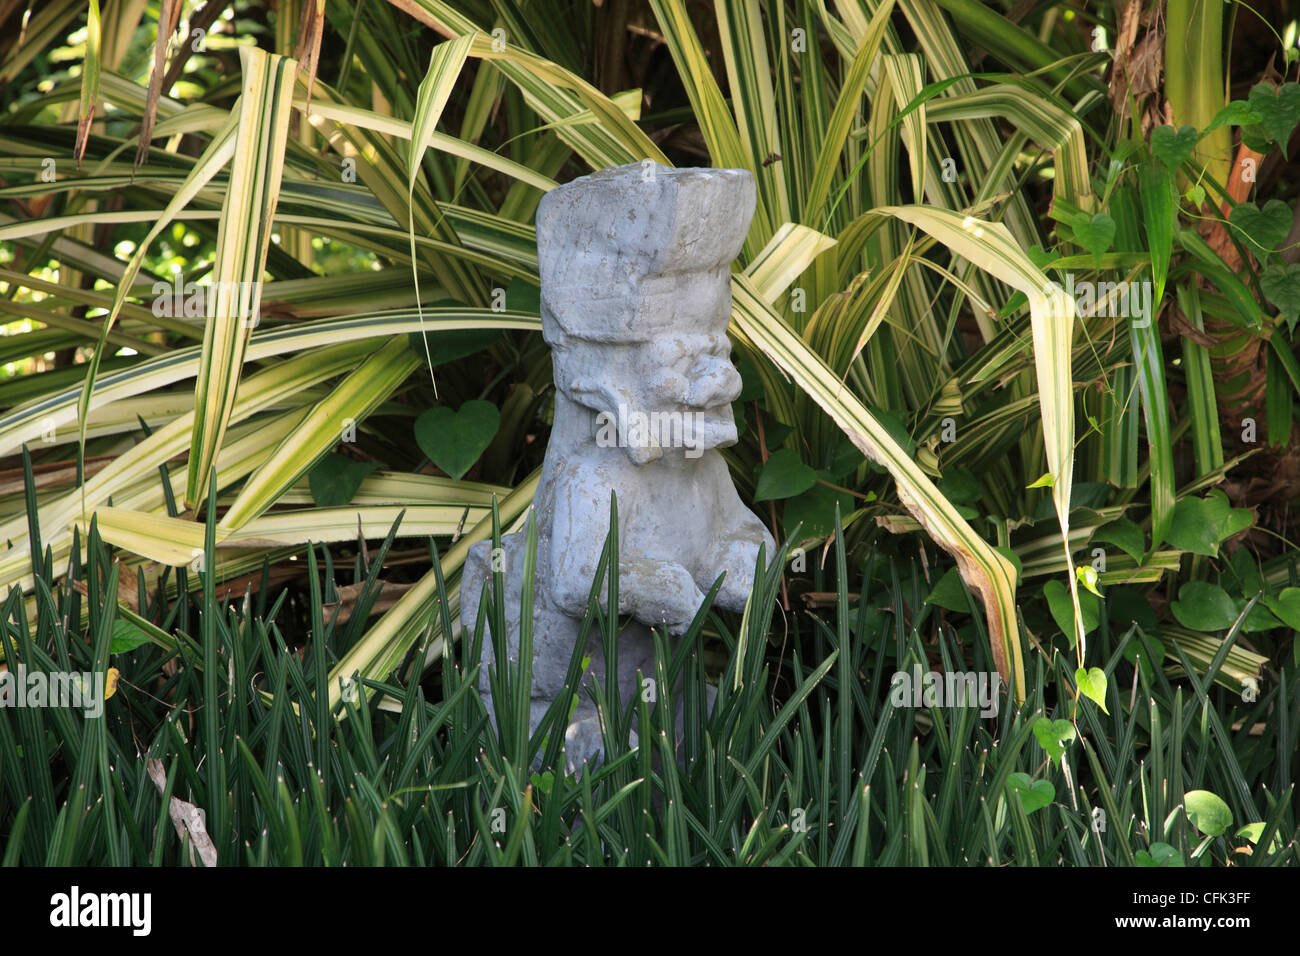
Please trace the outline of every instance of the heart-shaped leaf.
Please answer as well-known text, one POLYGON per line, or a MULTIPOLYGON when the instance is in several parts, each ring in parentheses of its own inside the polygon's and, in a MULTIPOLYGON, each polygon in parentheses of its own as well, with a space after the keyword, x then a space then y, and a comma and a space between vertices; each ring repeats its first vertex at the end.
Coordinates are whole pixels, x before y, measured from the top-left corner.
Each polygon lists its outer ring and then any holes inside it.
POLYGON ((1179 592, 1179 600, 1171 602, 1170 608, 1175 618, 1184 626, 1196 631, 1211 632, 1227 629, 1233 625, 1239 613, 1236 604, 1223 588, 1209 582, 1193 581, 1183 584, 1179 592))
POLYGON ((1260 569, 1256 564, 1254 557, 1249 548, 1240 548, 1229 558, 1228 569, 1237 583, 1237 592, 1243 594, 1253 594, 1266 589, 1265 581, 1260 569))
MULTIPOLYGON (((901 414, 885 408, 872 409, 881 425, 889 434, 905 451, 908 456, 914 456, 916 451, 916 442, 908 430, 907 426, 901 414)), ((768 436, 769 447, 775 446, 775 441, 768 436)))
POLYGON ((948 570, 937 582, 927 598, 927 603, 953 611, 963 613, 968 613, 970 609, 970 604, 957 567, 953 567, 948 570))
POLYGON ((1217 556, 1218 543, 1222 540, 1222 528, 1228 512, 1213 495, 1204 498, 1183 498, 1178 501, 1166 540, 1177 549, 1213 557, 1217 556))
POLYGON ((142 629, 128 621, 117 617, 113 623, 112 636, 110 648, 110 654, 124 653, 150 641, 149 637, 142 629))
POLYGON ((1259 123, 1248 126, 1242 127, 1241 132, 1242 143, 1255 152, 1264 155, 1270 153, 1274 145, 1269 135, 1265 132, 1263 126, 1259 123))
POLYGON ((831 462, 827 470, 829 476, 832 481, 841 481, 857 469, 866 459, 862 452, 855 447, 847 438, 842 438, 836 445, 831 462))
POLYGON ((1288 323, 1293 327, 1300 314, 1300 263, 1275 263, 1268 266, 1261 275, 1260 281, 1263 292, 1288 323))
POLYGON ((1177 130, 1170 126, 1162 126, 1152 129, 1150 136, 1150 146, 1152 155, 1159 159, 1171 170, 1176 170, 1191 157, 1199 140, 1199 133, 1192 126, 1184 126, 1177 130))
POLYGON ((1189 819, 1199 832, 1206 836, 1215 837, 1223 835, 1232 824, 1233 816, 1229 807, 1222 799, 1212 792, 1204 790, 1196 790, 1185 793, 1184 806, 1189 819))
MULTIPOLYGON (((1236 831, 1235 835, 1248 841, 1253 845, 1257 845, 1266 828, 1266 823, 1261 821, 1244 825, 1236 831)), ((1278 852, 1283 846, 1275 831, 1270 841, 1269 854, 1278 852)))
POLYGON ((1220 110, 1205 131, 1207 133, 1225 126, 1247 126, 1260 123, 1264 117, 1252 109, 1247 101, 1236 100, 1229 103, 1220 110))
POLYGON ((414 428, 417 444, 427 457, 453 479, 459 480, 479 458, 494 438, 499 427, 500 417, 497 408, 490 402, 475 399, 465 402, 457 412, 441 405, 431 408, 419 416, 414 428))
POLYGON ((1269 83, 1259 83, 1250 90, 1248 101, 1251 111, 1261 116, 1259 125, 1270 140, 1279 144, 1285 156, 1288 141, 1300 117, 1300 84, 1292 82, 1276 87, 1269 83))
POLYGON ((359 462, 337 453, 329 453, 314 466, 308 477, 309 488, 315 505, 322 507, 335 507, 349 504, 366 478, 379 467, 375 462, 359 462))
POLYGON ((757 479, 754 500, 759 501, 788 498, 802 493, 810 489, 816 483, 817 472, 804 463, 797 452, 790 449, 782 449, 773 453, 764 466, 757 479))
POLYGON ((1177 502, 1169 530, 1165 536, 1166 541, 1180 550, 1212 557, 1217 556, 1219 543, 1251 525, 1253 518, 1249 510, 1232 508, 1223 492, 1215 490, 1204 498, 1185 498, 1177 502))
POLYGON ((741 376, 742 384, 742 391, 735 401, 741 404, 762 399, 765 393, 764 386, 758 367, 750 357, 741 355, 736 363, 737 370, 741 376))
POLYGON ((1076 682, 1081 693, 1098 704, 1104 712, 1108 713, 1105 701, 1107 686, 1107 679, 1105 674, 1098 666, 1090 669, 1079 668, 1075 674, 1076 682))
POLYGON ((1067 745, 1076 738, 1076 731, 1073 725, 1068 721, 1063 719, 1051 720, 1045 717, 1040 717, 1035 721, 1033 732, 1040 745, 1052 761, 1059 763, 1067 745))
POLYGON ((1267 607, 1281 620, 1288 626, 1295 630, 1300 631, 1300 588, 1293 587, 1284 589, 1277 597, 1266 596, 1263 600, 1267 607))
MULTIPOLYGON (((1251 527, 1255 520, 1249 509, 1229 507, 1221 528, 1222 539, 1225 540, 1251 527)), ((1220 496, 1223 492, 1217 492, 1220 496)), ((1226 504, 1226 497, 1223 502, 1226 504)))
POLYGON ((1076 576, 1078 583, 1094 596, 1098 598, 1103 597, 1098 587, 1099 575, 1096 569, 1090 563, 1076 567, 1076 576))
POLYGON ((945 469, 943 475, 936 485, 940 491, 952 504, 972 504, 978 502, 983 494, 983 489, 979 481, 969 469, 956 464, 945 469))
POLYGON ((1143 531, 1133 520, 1121 517, 1100 528, 1093 536, 1092 541, 1113 544, 1134 560, 1141 560, 1145 549, 1143 531))
POLYGON ((768 416, 764 420, 765 437, 766 443, 770 448, 779 447, 794 429, 768 416))
POLYGON ((1185 866, 1182 856, 1174 847, 1166 843, 1159 842, 1151 844, 1150 851, 1138 850, 1135 854, 1135 862, 1138 867, 1181 867, 1185 866))
MULTIPOLYGON (((1074 624, 1074 612, 1073 603, 1066 585, 1061 581, 1054 579, 1047 582, 1043 592, 1054 620, 1060 629, 1073 643, 1077 636, 1074 624)), ((1085 590, 1078 593, 1085 635, 1096 629, 1100 620, 1100 602, 1096 596, 1085 590)))
POLYGON ((1240 203, 1230 212, 1229 221, 1234 230, 1247 241, 1248 248, 1258 257, 1273 252, 1289 233, 1292 222, 1292 212, 1285 202, 1272 198, 1261 209, 1253 203, 1247 202, 1240 203))
POLYGON ((805 492, 787 500, 783 510, 783 523, 787 533, 793 532, 795 527, 801 525, 800 538, 804 541, 816 538, 824 538, 834 533, 835 525, 835 508, 838 503, 842 521, 847 521, 852 510, 853 500, 851 496, 819 483, 805 492))
POLYGON ((1013 794, 1017 795, 1026 814, 1030 814, 1051 804, 1055 797, 1055 789, 1052 783, 1046 780, 1033 781, 1027 773, 1017 772, 1010 775, 1007 782, 1007 787, 1013 794))
MULTIPOLYGON (((1274 629, 1282 626, 1282 622, 1273 615, 1261 598, 1251 610, 1244 620, 1242 627, 1243 632, 1250 633, 1274 629)), ((1248 602, 1245 598, 1235 602, 1238 613, 1244 610, 1248 602)))
POLYGON ((1095 260, 1100 265, 1101 257, 1112 245, 1116 232, 1116 221, 1108 214, 1103 212, 1092 215, 1082 214, 1071 220, 1070 224, 1077 242, 1093 254, 1095 260))

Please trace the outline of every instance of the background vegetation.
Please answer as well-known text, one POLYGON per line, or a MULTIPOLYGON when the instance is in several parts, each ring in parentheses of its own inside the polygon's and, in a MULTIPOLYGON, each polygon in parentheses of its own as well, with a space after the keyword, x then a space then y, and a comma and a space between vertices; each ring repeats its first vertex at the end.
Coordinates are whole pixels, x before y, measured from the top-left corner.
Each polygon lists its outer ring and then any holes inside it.
MULTIPOLYGON (((1273 864, 1295 861, 1300 591, 1289 511, 1300 490, 1294 419, 1300 286, 1294 130, 1300 119, 1298 24, 1271 4, 998 5, 963 0, 820 3, 285 2, 0 2, 0 457, 0 583, 6 590, 3 660, 122 673, 104 721, 60 711, 0 710, 0 817, 6 862, 321 862, 1273 864), (608 699, 610 763, 580 781, 557 772, 554 736, 491 730, 475 691, 476 628, 458 629, 459 568, 469 544, 523 523, 546 443, 552 386, 539 324, 533 211, 544 190, 595 168, 642 160, 751 169, 759 205, 732 282, 741 443, 725 452, 737 485, 786 545, 743 621, 708 611, 662 670, 682 677, 687 713, 608 699), (1010 689, 995 719, 967 708, 891 702, 891 676, 911 669, 998 671, 1010 689), (1133 314, 1133 297, 1066 294, 1106 282, 1149 291, 1150 314, 1133 314), (206 811, 204 830, 165 821, 187 810, 173 798, 206 811), (255 326, 247 303, 204 291, 236 288, 261 297, 255 326), (699 707, 705 682, 722 693, 711 717, 699 707)), ((593 606, 592 627, 616 627, 593 606)))

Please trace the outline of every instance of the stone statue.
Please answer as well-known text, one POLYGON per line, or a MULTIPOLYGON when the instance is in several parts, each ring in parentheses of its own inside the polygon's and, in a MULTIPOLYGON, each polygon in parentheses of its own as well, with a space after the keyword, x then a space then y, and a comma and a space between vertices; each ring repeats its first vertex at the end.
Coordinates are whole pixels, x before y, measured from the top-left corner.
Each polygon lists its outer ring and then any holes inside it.
MULTIPOLYGON (((664 168, 648 161, 596 172, 553 190, 542 199, 536 216, 543 336, 552 349, 556 391, 554 423, 534 504, 538 539, 535 576, 531 732, 562 689, 609 527, 611 491, 617 495, 620 546, 618 612, 634 618, 618 635, 619 688, 624 704, 642 694, 637 674, 654 677, 652 628, 662 625, 671 636, 685 632, 719 573, 727 572, 715 604, 739 612, 748 598, 760 543, 770 561, 775 543, 759 519, 743 506, 718 449, 738 441, 731 405, 741 391, 741 378, 729 360, 730 266, 742 245, 756 204, 752 174, 745 170, 664 168)), ((522 575, 527 537, 521 532, 503 537, 497 568, 504 572, 509 652, 517 665, 522 575)), ((602 734, 594 703, 583 688, 564 739, 566 767, 573 773, 602 752, 602 734)), ((466 632, 475 626, 483 584, 494 572, 491 541, 472 546, 464 568, 460 607, 466 632)), ((584 686, 605 680, 600 634, 593 628, 584 686)), ((491 637, 485 632, 481 690, 488 699, 488 667, 494 665, 491 637)))

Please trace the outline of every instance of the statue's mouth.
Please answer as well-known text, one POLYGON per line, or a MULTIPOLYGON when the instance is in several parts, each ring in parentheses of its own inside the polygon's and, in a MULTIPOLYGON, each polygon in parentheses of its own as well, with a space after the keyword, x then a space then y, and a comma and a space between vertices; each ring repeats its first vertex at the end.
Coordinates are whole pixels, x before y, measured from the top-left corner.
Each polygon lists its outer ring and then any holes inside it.
POLYGON ((621 404, 617 411, 597 413, 595 442, 600 447, 617 447, 625 449, 635 464, 643 464, 660 458, 672 452, 680 452, 687 458, 699 458, 706 450, 733 445, 739 439, 730 405, 707 409, 684 407, 644 411, 621 404))

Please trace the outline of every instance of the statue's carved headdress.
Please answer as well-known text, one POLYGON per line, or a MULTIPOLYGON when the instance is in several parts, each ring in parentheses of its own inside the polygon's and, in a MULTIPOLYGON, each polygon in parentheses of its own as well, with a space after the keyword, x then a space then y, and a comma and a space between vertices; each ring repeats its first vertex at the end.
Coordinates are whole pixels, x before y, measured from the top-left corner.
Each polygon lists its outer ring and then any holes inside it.
POLYGON ((743 244, 755 205, 755 185, 749 171, 730 169, 674 169, 647 162, 629 164, 582 177, 549 192, 539 203, 536 219, 544 339, 554 347, 571 339, 611 343, 645 342, 673 332, 725 331, 729 316, 730 266, 743 244), (685 327, 675 307, 657 307, 656 296, 692 302, 691 316, 708 315, 718 328, 685 327))

